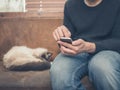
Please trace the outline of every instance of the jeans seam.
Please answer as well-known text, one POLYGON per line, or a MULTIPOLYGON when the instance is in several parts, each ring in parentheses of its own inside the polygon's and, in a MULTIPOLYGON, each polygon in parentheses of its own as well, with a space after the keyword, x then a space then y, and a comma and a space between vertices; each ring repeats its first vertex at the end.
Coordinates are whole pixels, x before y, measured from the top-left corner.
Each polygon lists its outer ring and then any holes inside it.
POLYGON ((76 68, 72 75, 72 79, 71 84, 72 82, 72 87, 76 89, 75 90, 77 89, 76 84, 75 86, 74 81, 75 73, 84 66, 88 64, 89 63, 82 63, 84 64, 80 65, 80 67, 76 68))

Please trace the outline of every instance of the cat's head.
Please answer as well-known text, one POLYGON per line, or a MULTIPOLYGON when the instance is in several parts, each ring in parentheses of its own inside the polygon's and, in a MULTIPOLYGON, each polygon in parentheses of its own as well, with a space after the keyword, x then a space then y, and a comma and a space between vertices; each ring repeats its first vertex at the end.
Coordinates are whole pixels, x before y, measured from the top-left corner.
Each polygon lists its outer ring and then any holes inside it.
POLYGON ((52 54, 51 52, 47 52, 43 54, 42 53, 41 58, 46 60, 49 61, 51 60, 52 54))
POLYGON ((52 52, 49 52, 47 49, 43 48, 35 48, 37 49, 33 49, 33 54, 36 58, 40 58, 40 59, 49 61, 50 60, 52 56, 52 52))

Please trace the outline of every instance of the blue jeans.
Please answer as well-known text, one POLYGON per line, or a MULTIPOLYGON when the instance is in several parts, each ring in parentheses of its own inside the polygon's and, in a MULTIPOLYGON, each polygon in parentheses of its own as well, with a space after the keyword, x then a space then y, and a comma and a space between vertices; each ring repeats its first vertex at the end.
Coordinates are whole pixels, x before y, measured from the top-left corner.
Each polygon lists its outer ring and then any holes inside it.
POLYGON ((96 89, 97 90, 120 90, 120 54, 116 52, 112 51, 102 51, 92 56, 87 53, 82 53, 74 56, 70 56, 64 55, 60 53, 55 59, 50 70, 50 73, 52 85, 53 90, 86 90, 84 86, 81 82, 81 79, 87 75, 88 75, 90 80, 93 84, 96 89))

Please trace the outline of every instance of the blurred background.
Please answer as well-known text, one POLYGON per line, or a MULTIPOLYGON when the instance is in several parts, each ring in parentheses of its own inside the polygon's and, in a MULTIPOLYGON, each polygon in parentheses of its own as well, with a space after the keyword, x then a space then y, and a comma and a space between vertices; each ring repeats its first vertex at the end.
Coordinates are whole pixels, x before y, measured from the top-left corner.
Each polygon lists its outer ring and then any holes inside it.
POLYGON ((33 15, 49 16, 61 16, 63 15, 63 11, 65 2, 65 0, 0 0, 0 12, 4 13, 5 12, 21 12, 33 15))

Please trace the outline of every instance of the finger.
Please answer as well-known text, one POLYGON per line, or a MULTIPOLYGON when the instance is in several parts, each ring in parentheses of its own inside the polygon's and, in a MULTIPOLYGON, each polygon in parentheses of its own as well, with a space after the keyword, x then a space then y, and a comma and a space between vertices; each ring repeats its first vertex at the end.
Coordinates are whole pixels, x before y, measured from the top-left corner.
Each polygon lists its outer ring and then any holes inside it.
POLYGON ((64 32, 63 34, 62 28, 58 27, 58 30, 57 31, 60 37, 64 37, 64 32))
POLYGON ((55 31, 55 35, 57 38, 57 40, 61 40, 60 39, 59 33, 57 28, 55 31))
POLYGON ((63 46, 61 48, 62 53, 68 55, 75 55, 76 53, 76 52, 70 49, 63 46))
POLYGON ((75 46, 74 46, 71 44, 59 41, 57 42, 62 46, 66 47, 68 49, 72 50, 72 53, 70 54, 75 54, 79 53, 83 51, 84 44, 83 43, 79 45, 75 46))
POLYGON ((62 49, 63 46, 61 46, 60 50, 62 54, 65 54, 63 50, 62 49))
POLYGON ((65 42, 59 41, 57 42, 62 46, 66 47, 72 50, 74 50, 74 48, 76 47, 71 44, 65 42))
POLYGON ((66 42, 60 41, 58 41, 59 44, 66 47, 71 47, 73 45, 71 44, 66 42))
POLYGON ((56 41, 58 40, 57 35, 56 37, 55 32, 53 32, 53 36, 56 41))
POLYGON ((71 35, 70 31, 64 26, 61 26, 62 30, 62 32, 63 32, 65 37, 70 37, 71 35))

